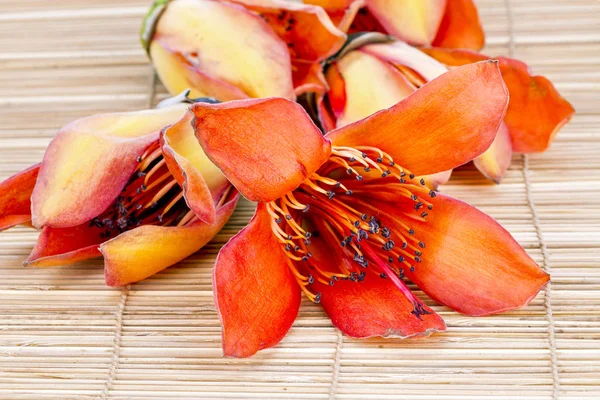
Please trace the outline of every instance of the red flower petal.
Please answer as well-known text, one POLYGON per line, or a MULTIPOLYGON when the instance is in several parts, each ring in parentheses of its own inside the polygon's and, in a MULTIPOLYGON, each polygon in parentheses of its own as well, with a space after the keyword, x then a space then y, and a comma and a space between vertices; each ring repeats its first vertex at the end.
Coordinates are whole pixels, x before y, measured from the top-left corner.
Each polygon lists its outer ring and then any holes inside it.
POLYGON ((41 164, 36 164, 8 178, 0 184, 0 231, 31 220, 31 201, 30 203, 31 194, 35 185, 39 170, 41 164))
POLYGON ((199 250, 215 236, 229 219, 235 208, 239 195, 236 193, 222 206, 217 209, 214 221, 211 225, 200 221, 184 226, 157 226, 147 225, 125 232, 101 245, 100 250, 105 260, 105 278, 107 286, 120 286, 139 281, 147 278, 184 259, 199 250))
POLYGON ((415 306, 408 298, 403 295, 390 279, 384 279, 373 273, 367 273, 363 282, 339 281, 332 286, 327 286, 316 282, 314 287, 322 293, 321 304, 335 326, 349 336, 363 338, 378 336, 383 337, 394 337, 405 338, 417 336, 427 336, 434 332, 445 331, 446 327, 442 318, 423 303, 418 303, 431 314, 424 314, 419 318, 412 313, 415 306))
MULTIPOLYGON (((406 276, 433 299, 457 311, 467 315, 478 316, 498 313, 522 307, 528 304, 547 283, 550 278, 527 254, 508 232, 493 219, 470 205, 439 193, 435 198, 428 199, 433 205, 426 222, 412 221, 410 223, 415 232, 414 236, 425 244, 421 263, 415 263, 415 272, 405 269, 406 276)), ((379 205, 382 213, 395 211, 394 205, 379 205)))
POLYGON ((35 246, 24 264, 27 266, 42 267, 65 265, 101 256, 98 245, 109 239, 99 236, 105 231, 94 226, 90 226, 88 222, 74 227, 62 228, 43 227, 35 246))
POLYGON ((346 38, 345 34, 335 27, 323 9, 317 6, 282 0, 230 0, 235 3, 241 4, 245 7, 262 15, 264 19, 283 40, 288 46, 293 60, 312 61, 321 61, 332 55, 341 48, 346 38))
MULTIPOLYGON (((514 59, 498 56, 499 66, 510 94, 510 100, 505 119, 511 136, 513 151, 521 153, 540 152, 547 149, 560 128, 570 120, 574 113, 572 105, 560 95, 551 82, 545 77, 530 74, 528 66, 524 63, 514 59)), ((466 50, 450 50, 439 48, 430 48, 422 50, 442 63, 451 66, 457 66, 488 59, 485 55, 466 50)))
POLYGON ((435 46, 447 48, 461 48, 479 50, 484 46, 485 38, 483 30, 479 18, 478 12, 476 7, 472 0, 449 0, 447 3, 445 12, 436 36, 432 44, 435 46))
POLYGON ((356 146, 373 146, 388 152, 398 164, 418 175, 431 174, 451 169, 470 161, 485 151, 492 143, 504 115, 508 101, 508 95, 497 66, 495 62, 483 62, 454 69, 429 82, 411 95, 391 108, 378 112, 367 118, 328 133, 326 137, 335 145, 356 146))
POLYGON ((213 275, 213 287, 215 300, 223 331, 223 348, 226 356, 239 357, 249 357, 259 350, 274 346, 281 341, 290 328, 298 313, 301 298, 299 286, 286 264, 287 259, 271 230, 271 218, 264 205, 259 203, 256 213, 250 224, 228 242, 219 253, 213 275))
POLYGON ((217 104, 197 103, 191 108, 195 115, 195 130, 199 141, 209 158, 216 164, 243 195, 252 201, 271 201, 278 198, 297 187, 327 160, 331 152, 331 144, 323 136, 299 104, 280 98, 243 100, 217 104))

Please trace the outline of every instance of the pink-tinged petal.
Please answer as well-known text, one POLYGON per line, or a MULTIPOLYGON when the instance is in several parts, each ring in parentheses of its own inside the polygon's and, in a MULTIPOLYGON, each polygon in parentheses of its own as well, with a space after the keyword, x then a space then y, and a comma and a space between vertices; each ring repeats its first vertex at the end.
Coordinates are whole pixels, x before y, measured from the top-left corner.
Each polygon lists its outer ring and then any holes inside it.
POLYGON ((456 68, 429 82, 404 100, 388 109, 376 113, 362 120, 330 132, 326 136, 334 145, 355 146, 370 146, 379 148, 389 153, 398 164, 418 175, 426 175, 448 170, 470 161, 485 151, 492 143, 504 116, 508 101, 508 94, 496 62, 488 61, 456 68))
POLYGON ((397 69, 385 61, 360 51, 351 51, 335 63, 343 80, 345 89, 345 104, 343 110, 337 118, 337 127, 344 126, 369 116, 383 109, 389 108, 413 93, 417 89, 397 69))
MULTIPOLYGON (((435 198, 428 199, 433 205, 426 222, 410 220, 411 228, 415 231, 414 236, 424 243, 426 247, 422 250, 421 263, 416 263, 414 272, 404 269, 406 276, 433 299, 457 311, 467 315, 478 316, 498 313, 522 307, 528 304, 547 283, 550 278, 527 254, 508 232, 493 219, 470 205, 439 193, 435 198)), ((388 212, 394 213, 396 208, 393 204, 379 205, 382 215, 388 212)))
POLYGON ((143 280, 177 263, 199 250, 211 240, 222 228, 229 219, 234 210, 239 195, 235 192, 222 206, 217 208, 213 224, 208 224, 199 220, 183 226, 161 226, 145 225, 123 233, 115 238, 104 243, 100 246, 100 250, 105 260, 105 278, 107 286, 120 286, 143 280))
POLYGON ((446 6, 446 0, 367 0, 367 6, 369 10, 381 24, 389 34, 414 45, 424 45, 429 44, 434 40, 445 12, 446 6))
POLYGON ((435 46, 447 48, 460 48, 476 50, 480 50, 484 45, 485 41, 485 37, 476 6, 472 0, 449 0, 447 3, 445 12, 436 36, 432 44, 435 46))
POLYGON ((191 108, 195 115, 195 129, 197 138, 208 156, 243 195, 253 201, 272 201, 297 187, 329 158, 331 151, 331 144, 322 135, 301 106, 288 100, 279 98, 231 101, 227 103, 215 104, 196 103, 191 108))
POLYGON ((512 148, 510 135, 507 126, 503 123, 500 128, 494 141, 488 150, 474 160, 474 164, 480 172, 489 179, 499 184, 504 174, 510 165, 513 153, 512 148))
POLYGON ((361 47, 360 51, 371 55, 395 65, 400 65, 410 68, 419 74, 426 81, 431 81, 449 70, 442 64, 433 58, 428 56, 421 51, 401 41, 394 41, 387 43, 382 43, 366 45, 361 47))
POLYGON ((35 246, 24 264, 25 266, 40 267, 44 267, 65 265, 101 256, 98 245, 109 239, 104 237, 104 229, 86 223, 81 225, 67 228, 61 228, 43 227, 35 246))
POLYGON ((160 130, 181 118, 185 111, 184 105, 162 109, 134 112, 97 115, 77 120, 62 128, 50 144, 44 156, 35 188, 32 194, 32 217, 34 226, 69 227, 83 224, 101 213, 114 201, 130 178, 138 163, 137 158, 143 154, 146 148, 158 139, 160 130))
POLYGON ((367 273, 363 282, 339 281, 332 287, 318 283, 314 286, 322 293, 321 304, 335 326, 347 335, 358 338, 381 337, 406 338, 418 336, 427 336, 434 332, 446 331, 446 327, 442 318, 428 307, 419 301, 422 307, 430 313, 417 318, 412 312, 416 306, 400 292, 390 279, 383 279, 373 273, 367 273))
POLYGON ((342 46, 346 38, 345 34, 334 25, 323 8, 309 4, 284 0, 230 0, 260 14, 263 18, 288 46, 292 59, 315 62, 324 60, 339 50, 342 46))
POLYGON ((215 203, 229 184, 225 177, 218 168, 209 160, 196 138, 192 125, 193 113, 188 110, 181 120, 164 130, 161 135, 162 147, 163 154, 169 170, 183 190, 185 200, 189 208, 204 222, 211 225, 215 219, 215 203))
POLYGON ((259 203, 256 213, 249 225, 229 241, 219 252, 213 274, 213 288, 216 305, 222 327, 223 348, 225 356, 238 357, 249 357, 259 350, 271 347, 279 343, 289 330, 298 313, 301 298, 300 289, 287 264, 287 259, 271 230, 271 218, 263 204, 259 203))
POLYGON ((293 73, 292 71, 295 94, 298 96, 305 93, 324 93, 327 89, 327 84, 324 77, 322 67, 320 63, 318 63, 297 61, 293 63, 293 73))
POLYGON ((39 172, 40 164, 36 164, 12 176, 0 183, 0 231, 7 229, 13 226, 31 221, 31 204, 30 199, 39 172))
POLYGON ((453 170, 445 171, 429 175, 420 176, 416 178, 417 181, 424 180, 426 186, 433 190, 438 190, 439 186, 447 183, 451 177, 453 170))
POLYGON ((200 0, 176 0, 170 2, 158 21, 150 48, 150 55, 161 79, 173 94, 180 93, 192 84, 192 96, 211 96, 226 100, 237 98, 242 94, 246 97, 259 97, 278 96, 294 99, 291 71, 291 60, 287 45, 259 15, 238 4, 224 1, 200 0), (173 58, 176 53, 180 58, 173 58), (234 88, 240 89, 237 93, 234 88), (187 68, 187 72, 181 73, 187 68))
MULTIPOLYGON (((510 94, 510 100, 505 119, 506 124, 511 136, 513 151, 519 153, 542 152, 548 148, 557 132, 570 120, 574 113, 572 105, 560 95, 551 82, 545 77, 531 74, 527 65, 521 61, 504 57, 498 57, 499 65, 502 75, 510 94)), ((451 66, 462 65, 482 60, 489 59, 484 55, 466 50, 451 50, 439 48, 422 49, 423 51, 445 64, 451 66)))
MULTIPOLYGON (((338 63, 333 63, 326 69, 325 75, 329 88, 327 95, 327 101, 333 115, 337 119, 342 115, 346 106, 347 98, 344 79, 341 74, 338 63)), ((335 127, 335 121, 333 126, 335 127)))

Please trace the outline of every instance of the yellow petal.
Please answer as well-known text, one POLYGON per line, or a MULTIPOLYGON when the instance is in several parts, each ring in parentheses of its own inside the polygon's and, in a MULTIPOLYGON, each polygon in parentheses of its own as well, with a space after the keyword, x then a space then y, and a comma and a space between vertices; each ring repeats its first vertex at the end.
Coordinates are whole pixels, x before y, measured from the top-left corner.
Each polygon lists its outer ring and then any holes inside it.
POLYGON ((474 160, 474 165, 489 179, 499 184, 511 162, 512 154, 513 153, 509 131, 506 124, 502 123, 494 141, 488 150, 474 160))
POLYGON ((247 97, 267 97, 276 96, 294 99, 292 80, 290 55, 287 46, 275 33, 272 28, 257 15, 238 5, 210 0, 173 0, 168 6, 158 21, 150 50, 158 74, 172 94, 178 93, 194 83, 192 95, 208 95, 228 101, 232 98, 222 98, 220 91, 215 92, 214 88, 230 87, 227 93, 232 94, 231 86, 238 89, 247 97), (198 75, 194 82, 189 77, 189 73, 198 75))

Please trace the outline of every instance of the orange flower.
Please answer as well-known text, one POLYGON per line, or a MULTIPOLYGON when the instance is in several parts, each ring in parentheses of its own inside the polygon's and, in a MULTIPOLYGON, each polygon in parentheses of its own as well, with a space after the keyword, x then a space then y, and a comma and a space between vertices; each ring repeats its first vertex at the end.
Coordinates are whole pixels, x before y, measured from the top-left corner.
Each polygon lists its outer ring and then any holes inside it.
MULTIPOLYGON (((322 125, 329 130, 349 124, 392 105, 406 97, 432 79, 446 72, 447 68, 488 59, 488 57, 466 50, 449 50, 437 48, 423 48, 422 52, 404 43, 376 33, 368 33, 351 40, 335 59, 326 65, 325 74, 330 90, 325 94, 317 95, 317 107, 322 125), (427 55, 432 55, 442 63, 427 55)), ((545 150, 558 130, 570 119, 574 111, 570 104, 560 96, 550 81, 540 76, 531 76, 526 65, 520 61, 498 56, 500 69, 510 94, 510 100, 507 113, 494 142, 487 151, 473 160, 475 165, 486 177, 499 183, 511 161, 513 151, 526 153, 545 150)), ((451 171, 446 171, 426 178, 429 185, 435 188, 449 179, 451 171)))
POLYGON ((392 107, 323 135, 300 106, 285 99, 249 99, 214 105, 198 104, 193 106, 196 135, 205 152, 244 196, 259 203, 252 221, 219 251, 213 278, 214 295, 223 330, 223 347, 226 356, 245 357, 277 344, 289 330, 299 310, 301 291, 312 301, 321 303, 334 325, 352 337, 411 337, 445 330, 444 320, 412 294, 402 278, 408 278, 435 300, 467 315, 486 315, 525 306, 550 279, 507 232, 491 218, 463 202, 427 189, 415 176, 448 170, 478 156, 491 144, 502 121, 509 98, 496 63, 489 61, 460 67, 438 77, 392 107))
POLYGON ((448 48, 461 48, 479 50, 484 46, 485 38, 476 7, 472 0, 320 0, 304 0, 305 3, 319 5, 325 8, 334 22, 343 30, 350 33, 368 31, 387 33, 413 45, 431 45, 448 48))
POLYGON ((221 172, 210 162, 195 139, 190 122, 193 115, 181 104, 167 108, 135 112, 97 115, 74 121, 60 130, 47 149, 42 162, 0 183, 0 230, 31 221, 41 232, 37 243, 25 264, 29 266, 48 266, 61 265, 104 255, 106 281, 109 286, 118 286, 144 279, 194 253, 210 240, 228 220, 235 206, 238 196, 221 172))
POLYGON ((237 99, 278 96, 290 99, 303 92, 324 90, 324 84, 318 63, 336 52, 343 44, 346 36, 332 24, 324 10, 319 7, 281 0, 157 0, 144 21, 141 33, 142 41, 163 83, 173 95, 191 87, 191 97, 211 96, 223 101, 237 99))

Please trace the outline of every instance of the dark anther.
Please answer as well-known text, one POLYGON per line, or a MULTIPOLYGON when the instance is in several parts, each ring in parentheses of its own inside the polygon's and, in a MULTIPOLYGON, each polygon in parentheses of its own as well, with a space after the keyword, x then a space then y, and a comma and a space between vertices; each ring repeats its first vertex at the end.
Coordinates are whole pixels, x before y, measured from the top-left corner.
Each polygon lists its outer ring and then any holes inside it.
POLYGON ((346 245, 346 241, 344 240, 343 239, 340 243, 341 248, 342 247, 345 247, 346 245))
POLYGON ((307 239, 304 240, 305 245, 309 245, 311 244, 311 240, 307 239))
POLYGON ((364 281, 364 279, 366 275, 364 271, 361 271, 359 274, 358 278, 358 282, 360 282, 364 281))
POLYGON ((320 292, 318 292, 315 297, 314 302, 318 304, 319 303, 320 303, 322 295, 320 292))
POLYGON ((311 252, 307 252, 306 256, 310 258, 312 257, 312 253, 311 252))
POLYGON ((335 195, 336 194, 332 191, 328 191, 327 193, 327 197, 329 198, 330 201, 335 195))
POLYGON ((286 220, 291 220, 292 218, 292 216, 288 214, 285 215, 286 220))
POLYGON ((306 256, 304 256, 300 259, 303 261, 308 261, 308 257, 306 256))
POLYGON ((411 173, 410 175, 409 173, 409 178, 412 179, 416 176, 415 175, 411 173))
POLYGON ((363 179, 364 178, 360 175, 357 175, 356 178, 358 181, 362 181, 363 179))
POLYGON ((288 21, 289 24, 294 24, 295 22, 296 21, 292 18, 288 19, 288 21))
POLYGON ((408 245, 408 243, 407 242, 403 242, 402 247, 402 249, 406 249, 408 245))
POLYGON ((314 278, 310 273, 308 276, 308 282, 309 284, 313 284, 314 282, 314 278))
POLYGON ((428 207, 428 210, 432 210, 433 209, 433 205, 428 205, 427 209, 428 207))
POLYGON ((349 160, 350 162, 354 162, 357 160, 353 157, 350 157, 349 160))
POLYGON ((355 282, 356 282, 357 278, 356 276, 350 276, 350 281, 355 282))
POLYGON ((279 224, 283 221, 282 220, 281 218, 277 218, 276 220, 275 218, 275 222, 278 224, 279 224))
POLYGON ((153 202, 150 207, 152 208, 156 208, 158 205, 158 203, 157 202, 153 202))
POLYGON ((400 178, 399 182, 403 184, 406 183, 406 180, 402 178, 400 178))
POLYGON ((413 314, 420 320, 422 320, 421 315, 424 315, 431 314, 431 312, 426 310, 422 304, 418 303, 414 303, 414 308, 412 312, 411 310, 411 314, 413 314))
POLYGON ((137 204, 136 207, 137 210, 139 210, 143 207, 142 204, 137 204))
POLYGON ((382 163, 383 162, 383 158, 379 157, 377 157, 376 160, 378 163, 382 163))
POLYGON ((352 174, 352 168, 349 168, 346 170, 347 174, 352 174))
POLYGON ((286 244, 285 246, 285 250, 289 252, 291 250, 291 246, 290 244, 286 244))
POLYGON ((431 190, 429 194, 432 198, 436 197, 436 192, 432 190, 432 192, 431 190))
POLYGON ((287 238, 288 240, 292 240, 293 238, 293 236, 292 235, 288 235, 287 238))
POLYGON ((421 185, 425 185, 425 181, 422 177, 420 180, 421 185))
POLYGON ((287 32, 291 31, 292 30, 292 26, 290 25, 286 27, 285 30, 287 32))
POLYGON ((340 279, 336 276, 332 276, 332 278, 334 281, 338 281, 340 279))
POLYGON ((403 261, 404 263, 405 258, 403 256, 399 256, 398 259, 398 261, 402 263, 403 261))
POLYGON ((341 184, 340 182, 336 182, 335 187, 338 188, 342 185, 341 184))
POLYGON ((139 164, 142 160, 142 156, 138 156, 136 159, 136 160, 139 164))
POLYGON ((368 239, 369 235, 368 235, 367 231, 363 230, 364 229, 359 229, 358 231, 358 235, 360 239, 368 239))
POLYGON ((330 280, 329 283, 330 286, 334 286, 334 283, 336 283, 332 280, 330 280))
POLYGON ((352 195, 353 194, 352 190, 348 190, 346 193, 346 195, 352 195))
POLYGON ((391 234, 388 228, 386 227, 384 227, 381 232, 381 235, 385 238, 389 238, 391 234))
POLYGON ((391 166, 395 166, 395 162, 394 161, 390 161, 389 165, 391 166))
POLYGON ((418 196, 417 196, 413 194, 411 196, 411 200, 416 201, 418 200, 418 196))
POLYGON ((353 224, 354 226, 358 228, 360 225, 360 221, 356 220, 353 224))
POLYGON ((406 174, 403 170, 400 174, 400 177, 405 177, 406 175, 406 174))
POLYGON ((367 166, 368 167, 364 167, 364 171, 366 172, 370 172, 371 170, 371 168, 367 166))
POLYGON ((425 218, 426 216, 427 218, 428 214, 427 212, 423 212, 422 214, 421 212, 421 217, 425 218))
POLYGON ((377 221, 377 220, 376 216, 371 216, 370 221, 377 221))
POLYGON ((414 235, 414 233, 415 233, 413 229, 409 229, 408 231, 409 235, 414 235))
POLYGON ((392 256, 389 256, 388 258, 388 262, 391 263, 393 263, 394 259, 392 256))
POLYGON ((375 221, 370 221, 369 224, 369 231, 373 234, 375 234, 379 232, 379 224, 375 221))
POLYGON ((161 224, 163 221, 163 216, 164 215, 160 214, 158 216, 158 220, 161 224))
POLYGON ((137 194, 141 194, 141 188, 136 188, 136 192, 137 194))
POLYGON ((415 204, 414 209, 417 210, 423 206, 422 202, 419 202, 415 204))
POLYGON ((367 214, 362 214, 361 217, 362 220, 365 221, 367 220, 368 216, 367 214))
POLYGON ((300 250, 300 247, 297 245, 294 246, 294 251, 296 251, 300 250))
POLYGON ((416 261, 420 263, 421 261, 422 260, 418 257, 416 256, 414 257, 415 261, 416 261))
POLYGON ((414 272, 415 271, 415 267, 414 266, 410 266, 410 272, 414 272))
POLYGON ((305 213, 309 211, 310 207, 310 206, 308 203, 303 210, 301 211, 305 213))
POLYGON ((304 235, 306 239, 309 239, 312 235, 312 233, 310 232, 305 232, 305 235, 304 235))
POLYGON ((422 254, 420 251, 416 250, 415 249, 414 254, 417 256, 421 256, 422 254))
POLYGON ((391 174, 391 171, 387 170, 382 173, 382 177, 384 178, 391 174))
POLYGON ((380 276, 380 278, 386 279, 387 277, 388 276, 384 273, 381 273, 380 276))
POLYGON ((362 155, 362 157, 366 159, 368 156, 367 154, 363 152, 361 155, 362 155))
POLYGON ((418 244, 421 248, 425 248, 425 243, 421 242, 418 243, 418 244))
POLYGON ((141 187, 141 189, 145 191, 146 189, 147 191, 147 186, 144 184, 142 184, 141 187))

